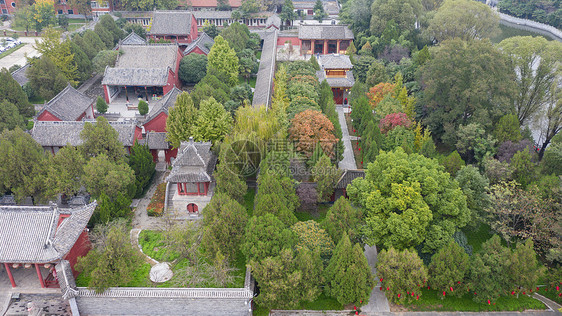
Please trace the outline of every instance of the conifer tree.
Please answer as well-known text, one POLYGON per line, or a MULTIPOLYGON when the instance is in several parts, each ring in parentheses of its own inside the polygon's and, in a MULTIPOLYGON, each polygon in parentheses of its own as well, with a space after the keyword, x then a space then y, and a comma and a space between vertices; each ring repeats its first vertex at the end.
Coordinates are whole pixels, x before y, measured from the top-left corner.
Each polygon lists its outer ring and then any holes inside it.
POLYGON ((531 238, 522 243, 517 244, 516 248, 512 253, 509 270, 510 278, 510 283, 514 291, 518 294, 524 291, 532 290, 536 286, 539 279, 544 274, 544 269, 537 260, 537 257, 533 247, 533 242, 531 238))
POLYGON ((174 107, 169 111, 169 115, 166 122, 167 140, 177 149, 180 145, 181 141, 187 141, 193 134, 193 126, 198 113, 188 92, 183 92, 177 96, 177 98, 174 107))
POLYGON ((460 288, 465 286, 463 283, 468 268, 469 258, 468 254, 454 241, 450 241, 447 245, 440 249, 431 259, 431 264, 429 265, 430 283, 431 287, 440 291, 460 297, 464 295, 465 291, 460 288))

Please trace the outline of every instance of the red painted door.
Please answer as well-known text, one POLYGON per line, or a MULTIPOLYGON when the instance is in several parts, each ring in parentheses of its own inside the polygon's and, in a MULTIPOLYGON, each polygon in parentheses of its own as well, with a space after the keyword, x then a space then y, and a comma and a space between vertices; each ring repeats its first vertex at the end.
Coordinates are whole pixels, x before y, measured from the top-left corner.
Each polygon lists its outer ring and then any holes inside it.
POLYGON ((334 88, 332 89, 334 97, 334 102, 337 104, 343 104, 343 90, 339 88, 334 88))
POLYGON ((197 213, 198 211, 198 206, 196 205, 197 204, 191 203, 187 205, 187 209, 188 213, 197 213))

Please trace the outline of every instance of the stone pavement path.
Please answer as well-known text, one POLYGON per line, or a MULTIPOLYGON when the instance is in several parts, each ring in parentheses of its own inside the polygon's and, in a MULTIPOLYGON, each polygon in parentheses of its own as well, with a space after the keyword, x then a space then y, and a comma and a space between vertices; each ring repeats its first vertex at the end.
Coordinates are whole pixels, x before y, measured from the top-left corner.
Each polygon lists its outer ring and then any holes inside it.
POLYGON ((159 229, 162 227, 163 221, 161 217, 149 217, 147 213, 147 207, 150 202, 151 197, 152 197, 156 190, 157 185, 163 181, 166 172, 159 172, 157 171, 154 177, 155 177, 150 187, 144 197, 140 200, 138 205, 135 211, 134 217, 132 223, 133 228, 140 229, 159 229))
POLYGON ((348 169, 353 169, 351 170, 357 169, 356 162, 353 153, 352 145, 350 140, 350 136, 348 130, 344 114, 344 109, 342 105, 337 105, 336 109, 338 114, 339 122, 341 126, 342 132, 342 140, 344 144, 344 150, 343 159, 339 163, 339 169, 345 170, 348 169))
POLYGON ((534 293, 533 297, 536 299, 540 300, 542 302, 549 308, 562 314, 562 305, 559 304, 539 294, 535 293, 534 293))
MULTIPOLYGON (((367 315, 375 315, 375 313, 390 312, 390 309, 388 301, 384 293, 379 289, 381 284, 378 284, 373 288, 368 304, 362 307, 361 308, 362 314, 367 315)), ((371 246, 365 245, 364 253, 371 268, 372 273, 376 276, 376 270, 375 265, 377 261, 377 251, 376 246, 371 246)))

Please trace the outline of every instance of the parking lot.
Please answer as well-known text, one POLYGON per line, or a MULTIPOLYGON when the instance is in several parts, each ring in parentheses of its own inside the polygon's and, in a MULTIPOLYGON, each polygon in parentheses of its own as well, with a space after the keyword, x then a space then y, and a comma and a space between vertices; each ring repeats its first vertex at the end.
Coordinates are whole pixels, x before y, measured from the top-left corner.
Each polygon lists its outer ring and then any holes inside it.
MULTIPOLYGON (((31 57, 40 56, 40 53, 36 51, 33 47, 36 39, 41 39, 38 37, 20 37, 18 40, 25 44, 25 45, 9 55, 4 57, 0 59, 0 68, 8 68, 16 64, 22 66, 26 64, 26 56, 31 57)), ((0 37, 0 41, 5 38, 6 37, 0 37)))

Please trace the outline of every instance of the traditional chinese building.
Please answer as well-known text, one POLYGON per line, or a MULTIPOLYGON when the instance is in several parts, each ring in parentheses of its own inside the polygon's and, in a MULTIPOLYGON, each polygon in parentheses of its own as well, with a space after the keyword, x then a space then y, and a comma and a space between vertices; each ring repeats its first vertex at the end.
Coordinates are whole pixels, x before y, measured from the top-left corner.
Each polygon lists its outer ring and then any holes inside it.
POLYGON ((89 240, 86 226, 97 205, 95 201, 83 206, 71 209, 59 209, 54 203, 49 206, 0 206, 0 261, 4 269, 3 273, 7 274, 11 284, 15 288, 18 283, 19 269, 34 269, 38 278, 38 284, 42 287, 58 287, 54 266, 62 260, 68 260, 71 269, 70 273, 77 274, 73 267, 77 261, 78 257, 86 255, 89 249, 89 240))
POLYGON ((147 41, 133 31, 128 35, 124 39, 120 40, 116 46, 116 49, 119 49, 121 46, 126 45, 147 45, 147 41))
POLYGON ((163 96, 175 87, 181 87, 181 82, 178 74, 180 62, 182 55, 178 44, 162 44, 160 45, 122 45, 119 50, 120 54, 114 67, 107 67, 102 82, 106 102, 110 104, 112 100, 120 95, 128 102, 131 99, 143 98, 149 101, 149 98, 163 96))
POLYGON ((30 66, 29 62, 28 64, 27 64, 11 73, 12 77, 17 81, 19 85, 23 87, 25 84, 29 82, 29 80, 27 77, 26 72, 27 70, 30 66))
POLYGON ((320 54, 344 54, 354 38, 353 34, 347 25, 331 24, 332 25, 309 24, 301 24, 299 27, 298 38, 301 49, 301 55, 320 54))
POLYGON ((207 55, 210 51, 210 49, 214 43, 214 40, 209 36, 205 33, 203 32, 199 34, 198 38, 187 46, 183 52, 184 57, 185 56, 194 53, 198 54, 207 55))
POLYGON ((168 40, 172 42, 176 42, 181 45, 190 43, 196 39, 198 35, 197 22, 191 11, 155 11, 153 16, 152 25, 149 34, 149 38, 156 41, 159 40, 168 40))
POLYGON ((214 179, 212 176, 215 166, 217 158, 211 151, 212 142, 194 142, 192 137, 189 142, 181 142, 177 157, 172 164, 172 170, 166 180, 168 183, 169 196, 172 196, 172 203, 173 209, 177 212, 197 213, 205 207, 209 202, 212 196, 214 189, 214 179))
MULTIPOLYGON (((80 135, 85 125, 86 121, 37 121, 31 131, 31 135, 36 142, 43 147, 45 151, 55 154, 63 147, 68 145, 77 146, 83 143, 80 135)), ((141 128, 137 126, 136 120, 129 120, 118 122, 108 122, 118 133, 118 138, 125 148, 125 149, 130 154, 130 149, 138 139, 142 139, 142 132, 141 128)), ((91 121, 90 124, 96 124, 96 121, 91 121)))
MULTIPOLYGON (((194 11, 213 11, 217 10, 218 2, 217 0, 187 0, 187 7, 194 11)), ((229 0, 227 1, 232 10, 234 10, 240 7, 243 1, 239 0, 229 0)))
POLYGON ((67 87, 60 92, 53 98, 47 102, 39 112, 37 116, 37 121, 79 121, 83 119, 94 119, 94 104, 95 100, 79 92, 68 83, 67 87))
POLYGON ((318 62, 322 70, 317 71, 317 77, 321 83, 325 79, 332 89, 335 104, 344 104, 347 98, 348 93, 353 86, 355 82, 353 74, 351 70, 353 66, 348 55, 333 54, 331 55, 320 55, 318 58, 318 62))

